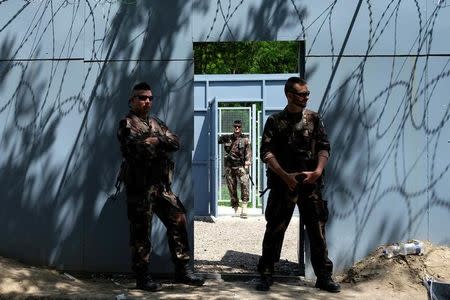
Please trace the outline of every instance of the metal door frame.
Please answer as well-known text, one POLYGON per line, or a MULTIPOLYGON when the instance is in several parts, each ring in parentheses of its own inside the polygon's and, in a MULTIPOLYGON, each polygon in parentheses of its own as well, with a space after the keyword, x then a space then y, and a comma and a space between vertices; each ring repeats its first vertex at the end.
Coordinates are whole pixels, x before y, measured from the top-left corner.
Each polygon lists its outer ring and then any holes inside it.
MULTIPOLYGON (((219 147, 222 146, 217 143, 218 138, 219 116, 219 103, 261 103, 263 111, 264 109, 264 102, 262 98, 215 98, 210 101, 209 109, 211 110, 210 114, 213 118, 211 119, 210 134, 211 147, 210 150, 210 162, 209 166, 210 170, 210 186, 215 188, 211 192, 211 211, 214 216, 218 217, 219 184, 220 168, 219 162, 221 161, 219 147), (214 166, 214 170, 210 169, 214 166)), ((252 152, 253 160, 256 160, 257 164, 260 165, 260 159, 254 154, 258 153, 256 145, 252 140, 252 152)), ((253 133, 256 138, 260 138, 254 125, 253 133)), ((252 171, 254 175, 257 169, 256 163, 252 165, 252 171)), ((256 189, 254 193, 257 193, 258 187, 252 187, 252 189, 256 189)), ((256 107, 252 109, 256 117, 256 107)), ((263 214, 264 203, 261 208, 263 214)), ((259 120, 259 122, 263 122, 263 120, 259 120)))
MULTIPOLYGON (((223 134, 227 134, 234 133, 225 130, 221 128, 222 124, 223 111, 241 110, 248 114, 248 118, 250 121, 248 125, 248 132, 241 131, 243 134, 247 134, 250 138, 251 142, 252 159, 252 163, 250 171, 250 175, 252 179, 256 177, 257 164, 258 162, 256 158, 258 152, 257 151, 254 139, 259 137, 256 134, 257 119, 260 117, 256 115, 256 103, 252 102, 252 106, 240 107, 218 107, 218 127, 218 136, 223 134)), ((222 172, 223 160, 223 147, 218 146, 218 164, 219 176, 218 176, 220 192, 218 194, 217 201, 222 200, 221 195, 222 188, 223 184, 223 176, 222 172)), ((253 179, 253 184, 249 183, 249 198, 254 208, 256 208, 257 202, 256 192, 258 188, 257 184, 259 181, 255 183, 253 179)))

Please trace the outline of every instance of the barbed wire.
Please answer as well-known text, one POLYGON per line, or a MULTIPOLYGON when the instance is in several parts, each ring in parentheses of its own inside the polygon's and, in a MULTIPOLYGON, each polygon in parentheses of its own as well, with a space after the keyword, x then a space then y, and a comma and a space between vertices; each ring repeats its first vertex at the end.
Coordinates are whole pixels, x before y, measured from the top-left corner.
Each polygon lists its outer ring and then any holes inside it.
MULTIPOLYGON (((353 217, 359 225, 357 240, 368 225, 372 212, 389 197, 399 198, 404 202, 409 221, 415 218, 412 200, 430 195, 433 205, 450 209, 450 200, 439 195, 437 186, 449 177, 449 162, 439 162, 444 130, 449 127, 450 113, 450 99, 437 99, 438 103, 448 104, 439 117, 433 116, 431 121, 433 100, 438 97, 440 86, 444 86, 450 76, 450 58, 446 55, 440 69, 429 67, 437 23, 443 17, 441 12, 449 6, 446 1, 436 1, 431 13, 425 13, 418 0, 409 3, 403 0, 395 0, 382 2, 365 0, 363 17, 357 20, 367 32, 367 40, 357 45, 364 56, 354 58, 355 66, 339 78, 339 82, 324 100, 322 113, 326 116, 340 117, 339 122, 353 122, 359 136, 358 145, 352 144, 355 138, 344 125, 334 134, 342 138, 341 149, 334 153, 331 167, 336 173, 355 166, 346 166, 348 158, 345 153, 359 147, 365 151, 352 158, 363 166, 357 175, 361 185, 358 190, 343 180, 335 179, 328 191, 332 213, 338 220, 353 217), (405 157, 406 137, 411 130, 420 135, 426 136, 429 146, 430 163, 426 182, 422 186, 406 188, 406 184, 417 171, 425 150, 421 148, 416 157, 407 161, 405 157), (388 40, 392 39, 388 68, 383 72, 386 76, 375 80, 368 68, 377 63, 371 55, 388 40), (403 18, 401 10, 403 4, 412 6, 415 12, 414 19, 408 14, 408 20, 415 20, 415 24, 402 25, 403 18), (409 44, 401 44, 398 37, 411 28, 415 31, 409 44), (386 183, 382 177, 384 173, 393 170, 392 183, 386 183), (399 57, 399 47, 406 50, 407 57, 399 57), (382 155, 379 147, 380 140, 384 149, 382 155), (422 62, 418 57, 423 54, 427 55, 422 62)), ((17 86, 8 87, 9 97, 2 92, 0 102, 0 115, 10 120, 15 129, 23 132, 33 130, 37 138, 51 116, 64 118, 78 108, 78 112, 86 112, 91 105, 85 94, 89 79, 97 79, 105 62, 101 60, 111 28, 107 27, 116 19, 115 5, 135 5, 136 1, 103 0, 95 1, 63 1, 56 5, 51 1, 24 1, 19 4, 0 0, 2 11, 8 11, 11 15, 0 23, 0 40, 7 40, 9 28, 21 23, 23 30, 16 34, 18 41, 6 53, 4 68, 0 68, 0 78, 4 81, 9 78, 16 78, 17 86), (84 62, 86 54, 98 62, 89 62, 82 80, 76 84, 70 80, 70 64, 72 57, 78 48, 90 50, 77 59, 84 62), (48 36, 51 43, 49 72, 44 74, 33 59, 38 55, 48 36), (55 29, 59 26, 56 22, 58 17, 64 17, 66 31, 64 42, 57 44, 55 29), (72 85, 73 94, 65 95, 66 84, 72 85), (103 29, 98 26, 99 17, 106 23, 103 29), (20 19, 25 12, 30 13, 30 17, 20 19), (22 106, 30 107, 25 116, 22 106), (92 42, 84 45, 88 34, 92 42), (98 63, 97 74, 93 71, 98 63)), ((293 0, 285 2, 286 7, 295 15, 300 29, 292 35, 298 39, 307 35, 311 37, 307 55, 311 55, 321 38, 329 49, 332 70, 336 65, 336 28, 337 14, 346 2, 333 0, 313 16, 308 16, 307 6, 293 0)), ((242 36, 242 28, 236 15, 244 6, 244 0, 217 0, 208 7, 211 19, 200 20, 200 24, 209 24, 204 41, 219 41, 230 38, 234 40, 242 36)), ((161 84, 168 93, 162 113, 168 116, 171 103, 175 102, 171 92, 185 88, 190 82, 187 78, 192 66, 190 61, 175 79, 170 79, 167 73, 161 74, 161 84)), ((85 122, 75 156, 80 154, 80 146, 87 140, 88 126, 85 122)), ((152 28, 144 28, 132 41, 143 35, 148 34, 152 28)), ((73 166, 80 168, 81 161, 77 159, 73 166)), ((137 61, 132 73, 137 70, 137 61)))

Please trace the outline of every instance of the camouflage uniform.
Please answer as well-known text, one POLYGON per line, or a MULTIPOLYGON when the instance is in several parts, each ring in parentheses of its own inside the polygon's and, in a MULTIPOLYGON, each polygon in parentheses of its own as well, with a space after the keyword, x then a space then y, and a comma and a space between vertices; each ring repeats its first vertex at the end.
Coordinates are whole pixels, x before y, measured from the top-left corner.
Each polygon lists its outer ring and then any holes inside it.
POLYGON ((178 137, 169 130, 163 122, 153 116, 143 119, 130 111, 128 115, 119 122, 118 136, 121 146, 121 151, 124 158, 124 165, 122 173, 122 178, 126 188, 128 217, 130 226, 130 244, 132 256, 132 270, 139 275, 147 274, 149 259, 151 251, 151 243, 149 238, 151 231, 152 219, 154 212, 167 228, 167 236, 171 255, 177 272, 183 272, 191 257, 187 235, 185 209, 178 197, 171 190, 171 183, 174 164, 169 156, 170 152, 178 151, 180 145, 178 137), (157 136, 159 141, 158 145, 151 145, 144 142, 145 138, 157 136))
POLYGON ((224 148, 226 153, 224 158, 225 164, 225 177, 230 195, 231 199, 231 206, 235 208, 239 207, 239 200, 237 194, 237 185, 239 180, 241 187, 241 196, 243 205, 247 204, 249 200, 249 175, 247 169, 244 167, 246 162, 249 166, 251 162, 251 154, 250 139, 245 135, 241 133, 238 137, 234 134, 230 134, 221 136, 218 141, 219 144, 224 144, 224 148))
MULTIPOLYGON (((265 215, 267 223, 263 244, 262 256, 258 265, 258 271, 262 274, 272 274, 275 262, 279 261, 284 235, 293 214, 294 209, 297 204, 305 224, 310 243, 311 261, 315 273, 318 278, 326 278, 332 274, 333 264, 329 258, 325 236, 325 226, 328 216, 327 202, 322 199, 323 179, 319 178, 315 184, 299 184, 297 191, 291 193, 286 184, 272 170, 268 168, 268 186, 271 190, 268 199, 265 215)), ((322 151, 330 151, 330 146, 325 129, 319 115, 312 111, 304 109, 302 113, 289 113, 286 108, 281 112, 270 116, 265 125, 261 147, 261 158, 264 162, 273 154, 281 167, 288 173, 307 171, 314 171, 317 165, 317 152, 322 151)))

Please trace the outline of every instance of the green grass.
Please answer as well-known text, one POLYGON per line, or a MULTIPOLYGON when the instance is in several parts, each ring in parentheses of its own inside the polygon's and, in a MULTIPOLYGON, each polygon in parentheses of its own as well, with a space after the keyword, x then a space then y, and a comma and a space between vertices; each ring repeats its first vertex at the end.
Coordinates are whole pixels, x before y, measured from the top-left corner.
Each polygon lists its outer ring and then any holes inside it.
MULTIPOLYGON (((218 202, 218 206, 229 207, 231 207, 230 198, 230 196, 227 185, 226 184, 222 184, 222 186, 220 189, 221 200, 219 201, 218 202)), ((261 207, 260 200, 258 199, 256 207, 261 207)), ((251 208, 253 207, 251 200, 248 204, 248 207, 251 208)), ((238 187, 238 195, 240 195, 240 190, 238 187)))

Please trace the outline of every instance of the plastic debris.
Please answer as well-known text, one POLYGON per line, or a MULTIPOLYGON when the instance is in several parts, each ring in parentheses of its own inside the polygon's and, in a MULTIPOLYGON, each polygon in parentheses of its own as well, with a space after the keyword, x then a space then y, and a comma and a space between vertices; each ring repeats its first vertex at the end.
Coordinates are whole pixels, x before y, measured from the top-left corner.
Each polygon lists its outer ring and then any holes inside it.
POLYGON ((430 300, 446 300, 450 299, 450 283, 441 282, 434 280, 434 278, 429 276, 425 276, 423 280, 423 282, 426 287, 428 291, 428 296, 430 300))
POLYGON ((424 243, 418 240, 411 240, 407 242, 396 243, 388 246, 386 246, 383 250, 383 255, 387 258, 391 258, 398 255, 404 255, 402 256, 411 255, 423 255, 424 253, 424 243))
POLYGON ((68 273, 64 272, 63 275, 69 279, 73 281, 76 281, 76 278, 68 273))

